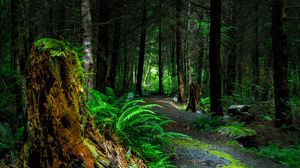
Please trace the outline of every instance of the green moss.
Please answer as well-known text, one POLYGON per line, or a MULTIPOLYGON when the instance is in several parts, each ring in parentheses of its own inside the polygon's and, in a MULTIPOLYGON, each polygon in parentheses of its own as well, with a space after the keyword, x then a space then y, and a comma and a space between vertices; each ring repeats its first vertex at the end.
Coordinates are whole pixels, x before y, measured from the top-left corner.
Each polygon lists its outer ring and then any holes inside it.
POLYGON ((224 165, 224 167, 222 168, 246 168, 246 166, 238 160, 234 158, 230 155, 226 153, 219 151, 212 150, 208 150, 209 153, 220 157, 230 161, 230 164, 228 165, 224 165))
MULTIPOLYGON (((58 70, 57 69, 57 59, 55 58, 61 58, 61 57, 69 59, 71 64, 75 65, 75 69, 76 77, 78 77, 82 83, 83 82, 85 81, 85 77, 86 75, 84 70, 79 59, 79 53, 75 51, 73 47, 67 42, 66 41, 49 38, 43 38, 34 42, 34 46, 38 50, 36 51, 49 53, 51 57, 49 62, 49 66, 51 70, 54 75, 57 75, 58 70)), ((43 60, 43 59, 44 58, 40 57, 35 58, 43 60)), ((36 61, 39 62, 38 60, 36 61)))
POLYGON ((203 150, 203 149, 207 150, 210 146, 209 144, 206 144, 200 141, 192 139, 193 138, 182 138, 178 139, 171 139, 170 142, 177 145, 185 148, 194 149, 199 149, 203 150))
POLYGON ((63 41, 50 38, 44 38, 40 39, 35 42, 34 41, 34 46, 40 51, 48 51, 50 52, 52 56, 66 56, 64 52, 69 50, 71 49, 70 45, 63 41))
POLYGON ((209 149, 211 145, 207 144, 197 140, 191 138, 188 138, 184 139, 170 139, 171 143, 178 145, 178 146, 190 149, 199 150, 204 150, 213 155, 215 155, 230 161, 230 163, 229 164, 224 166, 224 168, 244 168, 248 167, 246 166, 241 162, 230 155, 224 152, 220 151, 213 150, 209 149))

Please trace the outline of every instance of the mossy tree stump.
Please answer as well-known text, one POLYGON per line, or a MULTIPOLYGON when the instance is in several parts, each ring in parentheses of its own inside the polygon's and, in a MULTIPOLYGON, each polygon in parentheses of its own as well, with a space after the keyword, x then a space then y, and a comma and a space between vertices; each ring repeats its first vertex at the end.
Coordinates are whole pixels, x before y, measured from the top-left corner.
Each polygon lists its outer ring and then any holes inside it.
POLYGON ((104 139, 103 136, 98 133, 97 129, 93 126, 93 122, 85 106, 83 96, 83 89, 81 83, 83 80, 83 73, 80 62, 75 52, 64 42, 52 39, 43 39, 36 42, 30 53, 26 77, 28 104, 26 113, 27 121, 27 127, 26 132, 27 140, 24 146, 22 155, 23 163, 23 167, 38 168, 47 168, 84 167, 88 168, 101 167, 129 167, 130 164, 134 164, 140 167, 144 166, 143 162, 135 158, 126 159, 126 151, 111 134, 104 139))
POLYGON ((199 106, 200 100, 200 93, 201 95, 200 89, 200 85, 196 82, 192 82, 189 87, 189 97, 188 104, 186 110, 187 111, 197 112, 196 111, 199 106))

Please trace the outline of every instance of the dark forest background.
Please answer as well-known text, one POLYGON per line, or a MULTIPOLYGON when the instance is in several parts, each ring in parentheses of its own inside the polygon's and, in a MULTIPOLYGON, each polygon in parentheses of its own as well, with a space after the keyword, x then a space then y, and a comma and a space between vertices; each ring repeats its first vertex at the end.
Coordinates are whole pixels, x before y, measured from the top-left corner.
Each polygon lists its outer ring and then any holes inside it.
POLYGON ((201 97, 198 101, 204 111, 203 102, 209 104, 207 111, 211 111, 213 115, 220 116, 227 111, 227 107, 234 104, 253 105, 255 114, 261 116, 267 121, 272 121, 276 128, 300 130, 300 0, 268 0, 264 1, 252 0, 159 0, 155 1, 145 0, 139 1, 131 0, 6 0, 0 0, 0 122, 3 128, 7 123, 14 133, 25 123, 24 116, 26 109, 26 97, 25 70, 28 63, 28 57, 35 41, 44 37, 59 39, 67 42, 73 46, 76 51, 81 52, 81 59, 87 72, 87 86, 105 94, 108 86, 119 96, 129 92, 134 92, 141 96, 151 96, 156 95, 174 97, 180 103, 188 102, 193 85, 198 88, 196 95, 201 97))

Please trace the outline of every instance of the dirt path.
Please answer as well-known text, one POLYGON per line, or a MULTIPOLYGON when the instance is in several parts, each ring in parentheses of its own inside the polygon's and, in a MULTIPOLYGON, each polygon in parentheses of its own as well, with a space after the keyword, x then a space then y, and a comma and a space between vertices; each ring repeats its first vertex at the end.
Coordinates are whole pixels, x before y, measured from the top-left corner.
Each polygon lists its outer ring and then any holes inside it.
POLYGON ((153 97, 144 100, 148 103, 153 103, 158 104, 163 107, 161 108, 158 107, 154 109, 159 115, 163 115, 175 121, 174 123, 170 124, 170 127, 166 128, 169 131, 182 133, 187 135, 191 137, 190 139, 182 139, 171 141, 174 145, 173 153, 174 151, 178 157, 174 161, 176 165, 181 168, 212 168, 217 167, 240 168, 246 167, 261 168, 285 168, 285 166, 275 162, 267 158, 262 157, 255 154, 244 151, 236 147, 232 146, 225 145, 230 139, 226 137, 216 133, 196 132, 188 129, 188 123, 198 117, 199 117, 199 114, 188 112, 181 112, 178 108, 173 102, 171 98, 153 97))

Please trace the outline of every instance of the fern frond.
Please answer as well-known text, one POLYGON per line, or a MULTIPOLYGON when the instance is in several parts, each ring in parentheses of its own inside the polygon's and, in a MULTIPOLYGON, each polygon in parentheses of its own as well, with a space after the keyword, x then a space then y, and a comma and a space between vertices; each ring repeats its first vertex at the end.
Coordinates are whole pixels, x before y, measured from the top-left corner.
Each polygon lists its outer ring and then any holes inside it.
POLYGON ((128 108, 135 105, 139 103, 144 103, 144 100, 138 99, 139 100, 134 100, 129 102, 124 105, 121 109, 122 112, 126 110, 124 109, 128 109, 128 108))

